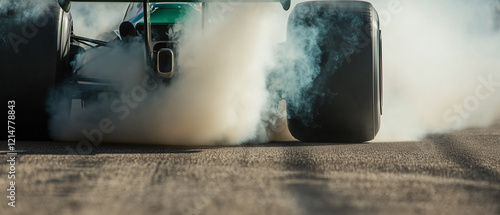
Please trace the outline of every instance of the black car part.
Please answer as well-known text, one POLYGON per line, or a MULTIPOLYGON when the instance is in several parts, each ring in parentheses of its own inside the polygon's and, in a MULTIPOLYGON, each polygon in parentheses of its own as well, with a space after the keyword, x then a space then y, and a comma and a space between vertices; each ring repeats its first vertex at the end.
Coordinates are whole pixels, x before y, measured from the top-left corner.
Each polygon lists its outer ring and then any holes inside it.
POLYGON ((379 129, 382 110, 382 93, 381 34, 377 12, 370 3, 358 1, 316 1, 297 4, 289 18, 288 29, 289 35, 288 42, 292 45, 314 38, 310 35, 304 35, 294 36, 293 32, 315 27, 319 32, 315 38, 320 50, 317 61, 319 68, 319 72, 309 88, 305 88, 301 93, 302 98, 307 101, 311 111, 307 113, 301 113, 304 104, 294 104, 292 100, 288 102, 289 112, 289 128, 293 136, 302 141, 337 142, 361 142, 373 140, 379 129))

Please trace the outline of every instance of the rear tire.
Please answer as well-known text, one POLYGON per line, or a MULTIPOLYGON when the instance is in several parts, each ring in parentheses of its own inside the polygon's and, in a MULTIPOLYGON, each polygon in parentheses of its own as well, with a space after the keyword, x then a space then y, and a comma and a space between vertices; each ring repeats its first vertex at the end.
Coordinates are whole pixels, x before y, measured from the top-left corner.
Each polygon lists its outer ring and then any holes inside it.
POLYGON ((380 127, 381 106, 381 45, 379 24, 377 12, 370 3, 358 2, 336 1, 338 2, 306 2, 297 4, 290 17, 288 27, 288 43, 299 43, 303 40, 311 40, 312 37, 294 36, 293 31, 299 31, 305 27, 310 28, 317 28, 320 32, 315 40, 321 51, 318 62, 319 72, 312 82, 311 87, 303 90, 301 97, 310 102, 311 110, 308 114, 301 113, 301 104, 293 104, 293 101, 289 101, 289 128, 293 136, 302 141, 325 142, 362 142, 374 139, 380 127))
MULTIPOLYGON (((0 42, 0 74, 3 89, 0 93, 0 104, 7 106, 8 101, 15 100, 15 128, 16 140, 49 140, 48 123, 49 115, 46 109, 46 100, 50 90, 65 78, 69 73, 69 61, 68 54, 70 45, 71 25, 70 15, 61 9, 57 0, 48 0, 38 1, 31 0, 36 7, 30 8, 16 8, 9 10, 4 14, 0 14, 0 35, 6 39, 0 42), (40 12, 47 4, 49 9, 26 18, 25 14, 31 14, 29 10, 40 12)), ((4 6, 14 5, 15 0, 8 1, 4 6)), ((0 139, 5 139, 7 135, 2 135, 0 139)), ((25 3, 30 6, 30 1, 25 3)))

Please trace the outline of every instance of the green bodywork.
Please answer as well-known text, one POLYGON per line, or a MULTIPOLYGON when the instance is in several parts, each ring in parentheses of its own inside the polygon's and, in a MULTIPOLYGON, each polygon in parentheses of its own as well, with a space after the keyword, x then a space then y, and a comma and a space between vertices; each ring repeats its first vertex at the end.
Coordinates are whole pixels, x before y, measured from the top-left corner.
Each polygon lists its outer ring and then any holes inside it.
POLYGON ((200 12, 196 10, 193 4, 156 4, 151 14, 151 24, 171 24, 176 23, 183 22, 188 15, 193 16, 201 16, 200 12))
MULTIPOLYGON (((200 4, 194 3, 151 3, 152 12, 151 10, 150 20, 151 24, 171 24, 184 22, 187 17, 199 17, 201 20, 201 13, 200 4)), ((143 13, 141 13, 127 21, 131 21, 135 25, 139 24, 143 24, 143 13)))

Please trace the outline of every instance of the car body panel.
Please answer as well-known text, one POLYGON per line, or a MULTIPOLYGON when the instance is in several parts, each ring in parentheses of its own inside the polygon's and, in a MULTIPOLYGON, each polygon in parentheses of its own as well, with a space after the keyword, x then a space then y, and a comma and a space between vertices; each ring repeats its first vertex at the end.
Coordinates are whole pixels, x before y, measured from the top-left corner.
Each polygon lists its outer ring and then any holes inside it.
MULTIPOLYGON (((201 3, 150 3, 151 13, 151 18, 150 20, 151 24, 172 24, 182 22, 184 21, 187 15, 200 16, 201 19, 201 3)), ((123 21, 128 21, 135 25, 145 22, 143 20, 144 15, 143 10, 143 3, 130 3, 126 13, 123 21)))

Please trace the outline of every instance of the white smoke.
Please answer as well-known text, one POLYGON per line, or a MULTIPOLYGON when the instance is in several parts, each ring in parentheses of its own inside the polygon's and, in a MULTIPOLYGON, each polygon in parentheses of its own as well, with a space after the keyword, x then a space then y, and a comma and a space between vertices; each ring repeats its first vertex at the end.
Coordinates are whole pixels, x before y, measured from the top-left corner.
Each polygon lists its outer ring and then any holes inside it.
MULTIPOLYGON (((36 18, 45 13, 46 13, 49 8, 49 3, 54 0, 23 1, 15 0, 0 0, 0 17, 6 15, 10 15, 9 12, 14 11, 17 16, 19 16, 14 18, 16 19, 20 18, 22 20, 36 18)), ((10 21, 15 21, 14 19, 10 21)), ((10 17, 13 18, 15 17, 10 17)))
POLYGON ((266 102, 267 94, 265 86, 266 76, 266 59, 271 59, 271 50, 273 46, 271 42, 272 30, 266 22, 272 11, 256 5, 237 5, 230 17, 222 22, 205 26, 205 30, 188 28, 180 40, 179 49, 179 62, 180 68, 178 77, 165 91, 165 100, 158 101, 158 106, 163 110, 158 112, 158 131, 164 133, 164 138, 170 142, 179 142, 186 141, 198 144, 217 143, 234 144, 256 139, 258 126, 260 122, 260 114, 266 102))
POLYGON ((500 2, 496 0, 475 1, 453 0, 434 1, 426 0, 413 1, 407 0, 393 1, 373 0, 373 4, 380 14, 383 34, 384 95, 385 99, 381 130, 376 140, 418 140, 427 134, 471 127, 487 127, 499 116, 498 111, 500 105, 500 32, 493 26, 500 10, 500 2), (488 88, 482 82, 488 82, 490 78, 497 84, 488 88))
MULTIPOLYGON (((87 138, 93 142, 107 141, 185 144, 236 144, 249 141, 266 142, 268 138, 261 115, 267 104, 266 76, 269 64, 273 59, 272 52, 274 45, 273 12, 276 7, 263 7, 259 4, 233 4, 229 17, 216 23, 211 23, 202 30, 199 20, 189 20, 184 25, 183 32, 177 47, 179 51, 178 59, 179 69, 169 86, 159 83, 154 84, 155 90, 146 90, 143 80, 146 75, 141 55, 143 44, 136 41, 125 46, 118 44, 110 48, 106 47, 90 51, 82 60, 91 62, 81 74, 104 78, 111 77, 121 83, 115 90, 119 95, 102 94, 87 104, 84 110, 73 108, 69 125, 67 121, 68 114, 61 110, 68 101, 64 101, 63 93, 54 93, 48 103, 53 114, 52 127, 52 134, 56 139, 73 140, 87 138), (110 133, 100 127, 103 122, 109 122, 110 133)), ((80 17, 73 14, 75 20, 80 17)), ((78 102, 74 102, 73 106, 78 106, 78 102)))
MULTIPOLYGON (((148 142, 182 144, 236 144, 249 141, 266 142, 270 137, 266 130, 268 125, 277 123, 276 116, 280 114, 274 109, 278 94, 270 93, 265 89, 270 69, 279 65, 276 57, 277 43, 284 40, 289 12, 282 12, 278 5, 268 4, 234 4, 226 18, 205 28, 188 27, 180 40, 178 57, 180 69, 169 87, 165 87, 159 82, 156 90, 147 91, 143 83, 145 69, 140 60, 142 43, 138 42, 126 47, 115 47, 111 51, 97 50, 95 54, 107 52, 102 60, 103 64, 96 63, 94 74, 117 77, 119 81, 126 82, 118 91, 120 95, 99 95, 99 102, 89 104, 84 111, 73 111, 71 127, 62 123, 64 118, 59 114, 53 114, 53 135, 57 138, 79 140, 86 138, 92 141, 148 142)), ((494 11, 491 6, 499 1, 409 1, 387 1, 377 0, 372 2, 381 15, 383 35, 385 104, 381 130, 376 140, 417 140, 429 133, 446 131, 474 126, 488 126, 499 114, 500 95, 495 84, 491 90, 485 86, 481 90, 481 98, 477 98, 475 90, 490 78, 499 83, 499 32, 494 30, 494 11), (455 112, 455 104, 467 106, 466 115, 455 112)), ((112 20, 121 20, 124 9, 113 10, 94 6, 91 14, 74 12, 75 32, 90 33, 95 36, 116 28, 119 22, 110 22, 104 28, 93 26, 110 13, 117 14, 112 20)), ((312 52, 301 47, 295 47, 293 55, 302 56, 312 52)), ((54 113, 60 111, 60 100, 56 97, 52 105, 54 113)), ((285 82, 295 73, 280 73, 279 78, 285 82)), ((300 75, 315 75, 313 68, 300 75)), ((271 83, 278 84, 274 78, 271 83)))
POLYGON ((73 2, 71 6, 71 11, 73 18, 74 27, 74 32, 76 35, 105 40, 113 39, 117 35, 114 35, 113 30, 117 30, 119 25, 123 19, 128 5, 128 3, 89 3, 73 2))
MULTIPOLYGON (((35 22, 37 23, 42 23, 46 20, 37 19, 43 15, 50 15, 49 11, 51 4, 50 4, 52 0, 28 1, 6 0, 0 0, 0 47, 12 44, 12 36, 9 36, 9 32, 10 34, 12 30, 7 27, 13 24, 17 24, 22 23, 28 28, 34 27, 27 24, 35 22)), ((27 34, 32 33, 25 30, 27 34)))

